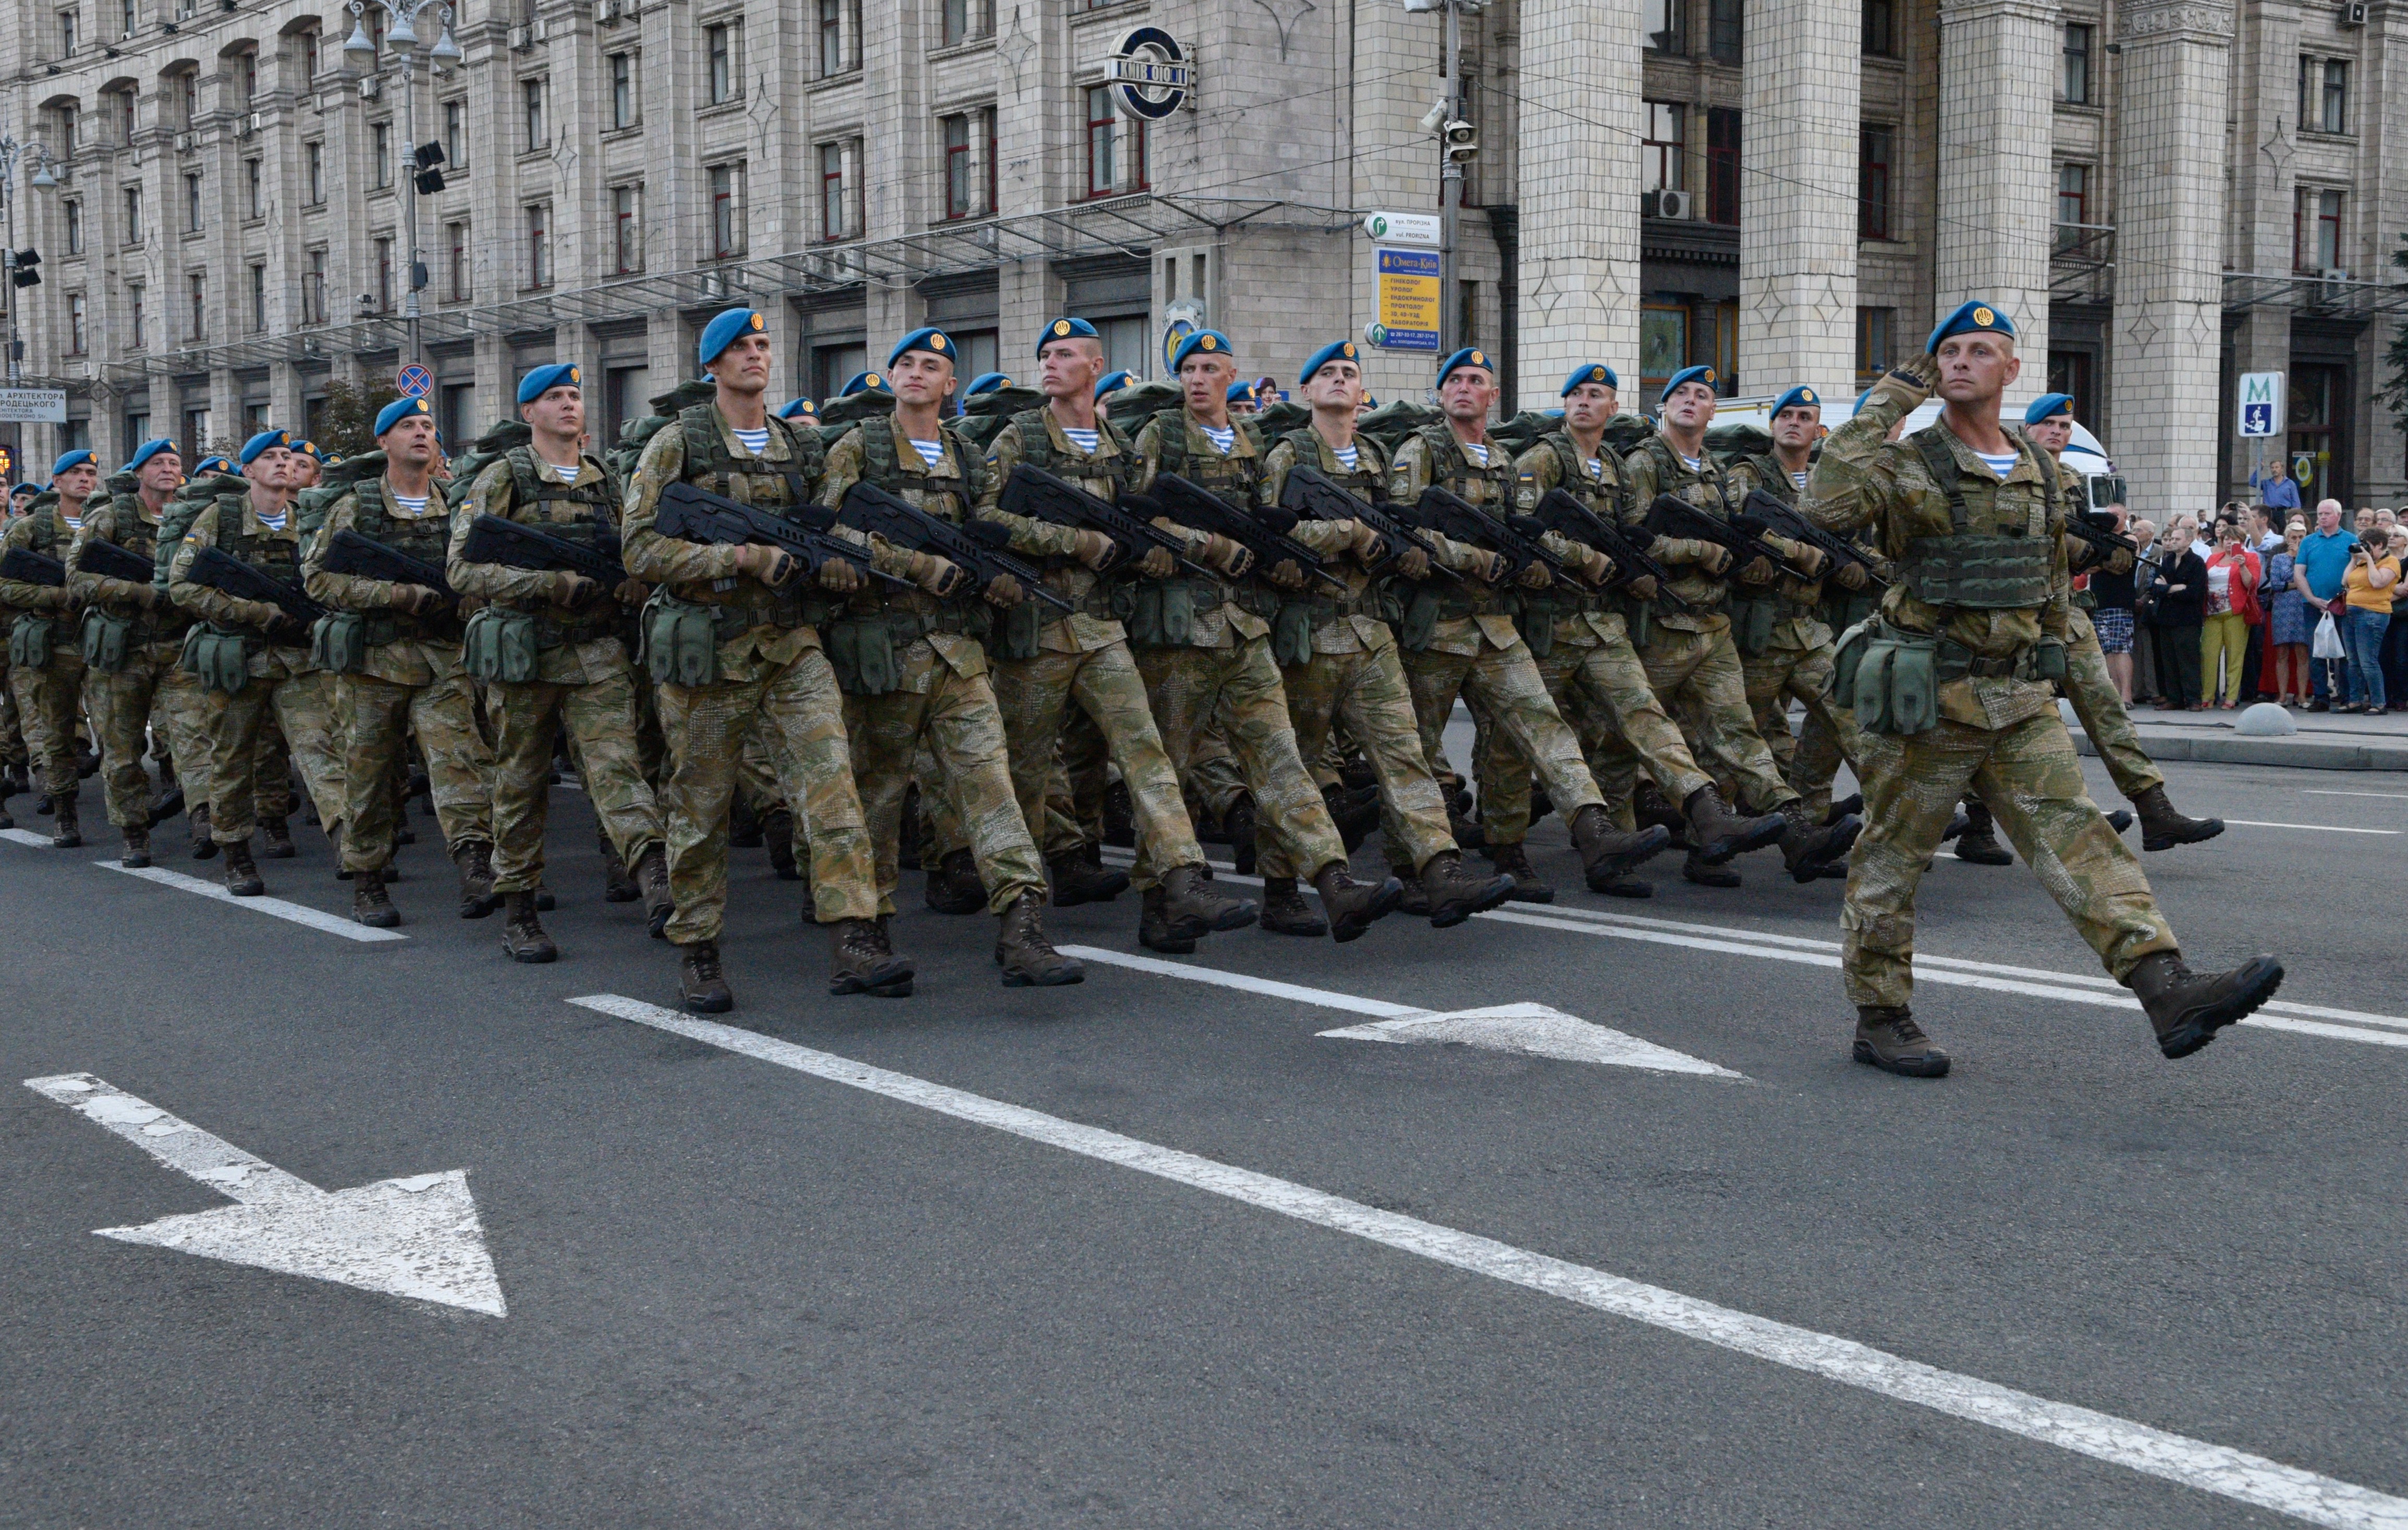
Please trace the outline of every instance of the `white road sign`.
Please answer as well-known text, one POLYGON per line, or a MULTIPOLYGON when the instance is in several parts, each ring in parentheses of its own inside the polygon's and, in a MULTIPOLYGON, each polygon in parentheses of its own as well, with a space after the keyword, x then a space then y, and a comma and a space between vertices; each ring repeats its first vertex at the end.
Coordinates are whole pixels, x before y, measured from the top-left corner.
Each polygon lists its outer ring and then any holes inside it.
POLYGON ((0 423, 35 423, 64 424, 66 419, 66 393, 62 389, 11 387, 0 389, 0 423))
POLYGON ((2285 374, 2277 371, 2241 374, 2238 381, 2238 434, 2244 439, 2261 439, 2274 437, 2281 430, 2284 407, 2285 374))

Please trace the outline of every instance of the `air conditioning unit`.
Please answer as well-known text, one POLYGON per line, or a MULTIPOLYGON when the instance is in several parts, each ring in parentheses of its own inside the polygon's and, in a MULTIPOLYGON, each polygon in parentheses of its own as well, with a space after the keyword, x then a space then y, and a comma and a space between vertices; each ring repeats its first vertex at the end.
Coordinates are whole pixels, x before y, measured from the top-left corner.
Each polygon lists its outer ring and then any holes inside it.
POLYGON ((1642 217, 1686 221, 1693 217, 1691 195, 1684 191, 1657 190, 1642 193, 1641 205, 1642 217))
POLYGON ((359 80, 359 94, 363 100, 373 100, 378 98, 380 93, 381 82, 380 77, 369 75, 359 80))
POLYGON ((609 25, 618 19, 619 6, 616 0, 596 0, 594 10, 595 18, 597 25, 609 25))
POLYGON ((236 117, 236 127, 238 135, 244 137, 254 136, 261 132, 264 126, 264 113, 253 111, 236 117))
POLYGON ((2363 0, 2354 0, 2341 7, 2338 20, 2340 25, 2345 28, 2364 28, 2368 23, 2368 4, 2363 0))
POLYGON ((174 137, 174 149, 178 153, 193 152, 196 144, 196 135, 189 131, 177 133, 174 137))
POLYGON ((535 29, 531 24, 520 24, 510 27, 508 36, 508 45, 512 51, 525 51, 532 48, 536 39, 535 29))

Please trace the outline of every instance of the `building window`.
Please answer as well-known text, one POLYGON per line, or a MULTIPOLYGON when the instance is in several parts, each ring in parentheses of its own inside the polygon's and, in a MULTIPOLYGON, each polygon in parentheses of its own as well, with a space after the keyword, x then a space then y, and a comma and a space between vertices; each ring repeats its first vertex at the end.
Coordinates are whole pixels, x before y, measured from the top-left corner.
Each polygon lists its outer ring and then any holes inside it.
POLYGON ((545 108, 546 81, 538 78, 521 81, 522 104, 525 133, 524 148, 527 152, 540 152, 549 146, 545 108))
POLYGON ((202 341, 206 337, 207 290, 205 273, 191 273, 187 279, 188 322, 187 338, 193 341, 202 341))
POLYGON ((257 56, 255 52, 246 52, 236 55, 235 65, 236 88, 240 98, 247 103, 258 94, 258 74, 257 56))
POLYGON ((470 295, 469 224, 464 222, 453 222, 447 225, 449 255, 448 266, 448 296, 454 301, 466 300, 470 295))
POLYGON ((994 28, 994 0, 943 0, 942 16, 942 45, 948 47, 992 35, 994 28))
POLYGON ((1147 186, 1146 138, 1142 124, 1123 122, 1111 105, 1109 88, 1096 87, 1086 90, 1087 196, 1094 198, 1143 189, 1147 186))
POLYGON ((944 151, 945 215, 949 220, 968 217, 979 210, 975 189, 978 184, 972 149, 972 117, 968 114, 957 114, 941 119, 944 151))
POLYGON ((1687 50, 1685 21, 1686 0, 1641 0, 1642 32, 1646 50, 1671 55, 1686 55, 1687 50))
POLYGON ((136 131, 138 96, 136 90, 130 87, 115 94, 120 115, 122 134, 121 143, 131 147, 136 131))
POLYGON ((1897 57, 1897 0, 1862 0, 1860 25, 1860 46, 1863 55, 1880 58, 1897 57))
POLYGON ((615 271, 620 274, 630 274, 642 270, 641 186, 638 185, 613 187, 610 193, 613 225, 613 242, 615 271))
POLYGON ((707 99, 711 105, 724 103, 740 96, 740 23, 730 22, 706 26, 704 33, 707 71, 707 99))
POLYGON ((62 57, 73 55, 78 44, 78 13, 73 9, 58 12, 59 31, 62 57))
POLYGON ((2093 68, 2095 28, 2088 24, 2069 24, 2064 27, 2062 50, 2062 99, 2069 104, 2090 105, 2093 101, 2093 68))
POLYGON ((610 95, 610 124, 614 130, 634 127, 640 123, 639 83, 638 55, 632 51, 610 54, 608 60, 610 95))
POLYGON ((326 199, 323 168, 324 147, 322 140, 314 140, 304 144, 304 186, 305 205, 315 207, 324 205, 326 199))
POLYGON ((1738 225, 1741 220, 1741 152, 1742 113, 1736 109, 1716 108, 1708 111, 1706 221, 1720 224, 1738 225))
POLYGON ((393 305, 393 275, 394 239, 387 236, 375 238, 372 242, 373 296, 376 311, 391 311, 393 305))
POLYGON ((743 201, 745 166, 740 163, 709 167, 708 176, 710 205, 710 224, 713 258, 725 259, 742 254, 744 247, 744 226, 743 201))
POLYGON ((193 126, 199 114, 198 68, 191 68, 178 76, 176 88, 181 124, 188 128, 193 126))
POLYGON ((850 214, 853 202, 846 164, 846 146, 840 142, 819 145, 821 229, 823 240, 833 241, 852 237, 856 231, 850 214))
POLYGON ((84 234, 80 200, 69 199, 62 203, 67 253, 71 255, 81 254, 84 249, 84 234))
POLYGON ((1862 124, 1860 130, 1859 185, 1859 239, 1886 240, 1892 238, 1892 191, 1896 129, 1885 125, 1862 124))
POLYGON ((121 9, 121 38, 130 38, 135 36, 138 22, 138 0, 122 0, 121 9))
POLYGON ((327 252, 322 248, 310 250, 308 254, 302 287, 304 323, 322 325, 327 322, 326 290, 327 281, 327 252))
POLYGON ((305 85, 313 79, 319 71, 320 58, 320 38, 317 29, 312 27, 295 34, 301 77, 305 85))
POLYGON ((1646 135, 1642 142, 1642 190, 1683 190, 1685 186, 1684 153, 1684 108, 1680 103, 1644 102, 1646 135))
POLYGON ((2071 250, 2081 242, 2085 225, 2088 224, 2089 166, 2069 164, 2058 167, 2055 247, 2060 253, 2071 250))
POLYGON ((2329 134, 2341 135, 2348 132, 2348 62, 2341 59, 2327 59, 2322 62, 2317 123, 2319 130, 2329 134))
POLYGON ((138 244, 143 240, 143 198, 141 186, 136 184, 124 187, 122 192, 124 211, 124 243, 138 244))
POLYGON ((245 216, 254 220, 264 217, 264 161, 258 158, 251 158, 244 161, 245 191, 245 216))
POLYGON ((267 322, 266 267, 263 264, 252 264, 248 267, 250 321, 249 329, 252 334, 265 331, 267 322))
POLYGON ((2344 195, 2343 191, 2300 188, 2295 206, 2295 263, 2300 270, 2318 272, 2342 268, 2344 195))
POLYGON ((550 208, 548 204, 536 204, 525 207, 525 279, 527 286, 539 288, 550 285, 552 279, 552 255, 550 240, 550 208))
POLYGON ((393 182, 392 126, 389 123, 371 123, 372 186, 378 189, 390 188, 393 182))
POLYGON ((200 173, 187 173, 182 178, 186 215, 186 232, 194 233, 202 232, 204 209, 203 178, 200 173))
POLYGON ((456 173, 466 170, 467 161, 466 141, 467 107, 465 99, 443 102, 443 140, 447 171, 456 173))
POLYGON ((1742 63, 1743 46, 1743 0, 1711 0, 1709 15, 1709 55, 1714 62, 1737 65, 1742 63))
POLYGON ((1896 310, 1887 308, 1858 308, 1856 314, 1856 368, 1859 382, 1868 384, 1889 368, 1892 359, 1896 310))
POLYGON ((86 354, 88 346, 86 297, 80 294, 73 294, 67 297, 68 340, 67 354, 78 355, 86 354))
POLYGON ((129 344, 131 349, 144 349, 147 343, 147 325, 144 289, 139 285, 130 285, 127 289, 129 326, 129 344))
POLYGON ((839 75, 853 67, 853 36, 857 28, 847 25, 847 11, 853 10, 857 20, 857 9, 848 5, 846 0, 817 0, 820 73, 823 78, 839 75))

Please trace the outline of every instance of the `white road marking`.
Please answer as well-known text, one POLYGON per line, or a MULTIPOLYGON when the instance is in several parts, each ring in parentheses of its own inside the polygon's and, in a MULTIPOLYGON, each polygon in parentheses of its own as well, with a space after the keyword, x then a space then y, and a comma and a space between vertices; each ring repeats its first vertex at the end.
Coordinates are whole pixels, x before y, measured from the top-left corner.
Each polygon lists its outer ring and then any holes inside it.
POLYGON ((33 847, 46 849, 54 848, 51 836, 19 828, 0 829, 0 838, 33 847))
POLYGON ((2320 788, 2300 788, 2301 794, 2370 799, 2390 801, 2401 801, 2408 794, 2356 791, 2320 788))
POLYGON ((1319 1032, 1324 1037, 1393 1043, 1461 1044, 1490 1049, 1598 1064, 1741 1079, 1743 1075, 1540 1003, 1521 1003, 1446 1013, 1263 978, 1250 974, 1084 945, 1062 945, 1063 954, 1096 962, 1374 1018, 1372 1023, 1319 1032))
POLYGON ((2363 828, 2225 818, 2224 822, 2229 826, 2261 827, 2289 830, 2340 832, 2372 835, 2396 836, 2403 830, 2363 828))
POLYGON ((142 1226, 96 1229, 99 1235, 502 1317, 507 1309, 463 1170, 411 1176, 328 1193, 89 1074, 29 1078, 24 1085, 139 1147, 156 1160, 237 1202, 234 1206, 163 1219, 142 1226))
POLYGON ((1782 1322, 1194 1155, 621 996, 603 994, 566 1002, 825 1080, 1157 1177, 1476 1274, 2160 1479, 2321 1524, 2357 1530, 2408 1530, 2408 1500, 2232 1449, 1919 1363, 1844 1338, 1782 1322))
POLYGON ((236 897, 220 884, 162 868, 126 868, 115 861, 102 860, 94 864, 153 883, 189 892, 243 909, 273 917, 361 943, 398 942, 409 938, 394 931, 366 927, 340 916, 272 897, 236 897))

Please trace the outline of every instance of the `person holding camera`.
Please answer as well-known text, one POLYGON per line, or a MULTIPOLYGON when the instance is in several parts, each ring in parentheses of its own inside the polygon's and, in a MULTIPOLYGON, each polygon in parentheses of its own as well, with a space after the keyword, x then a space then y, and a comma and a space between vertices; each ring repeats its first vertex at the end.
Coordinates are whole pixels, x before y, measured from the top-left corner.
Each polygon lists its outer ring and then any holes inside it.
POLYGON ((2344 581, 2345 608, 2338 616, 2345 651, 2344 663, 2344 700, 2334 710, 2344 713, 2383 714, 2387 697, 2380 657, 2401 572, 2400 560, 2391 554, 2387 539, 2368 538, 2352 548, 2344 581))

